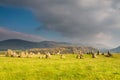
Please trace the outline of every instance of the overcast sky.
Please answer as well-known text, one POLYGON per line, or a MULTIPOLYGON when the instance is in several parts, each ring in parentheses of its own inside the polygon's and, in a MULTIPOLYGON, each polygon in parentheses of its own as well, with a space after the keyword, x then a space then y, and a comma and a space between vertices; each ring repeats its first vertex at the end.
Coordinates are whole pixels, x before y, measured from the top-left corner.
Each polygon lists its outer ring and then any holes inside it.
POLYGON ((36 41, 49 40, 75 43, 90 44, 94 44, 92 45, 98 44, 102 44, 106 46, 113 47, 120 45, 120 0, 0 0, 0 34, 1 40, 13 38, 26 39, 24 40, 36 41))

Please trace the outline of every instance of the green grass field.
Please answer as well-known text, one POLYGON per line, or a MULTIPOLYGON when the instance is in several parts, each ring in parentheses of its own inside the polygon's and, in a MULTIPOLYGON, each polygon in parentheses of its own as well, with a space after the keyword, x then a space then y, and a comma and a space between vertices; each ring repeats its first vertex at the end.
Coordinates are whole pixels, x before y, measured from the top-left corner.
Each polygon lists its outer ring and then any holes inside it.
POLYGON ((17 58, 7 57, 1 56, 0 59, 0 80, 120 80, 120 54, 114 54, 113 57, 106 57, 102 55, 99 55, 98 58, 91 58, 91 55, 89 55, 85 54, 84 57, 86 58, 82 59, 76 59, 75 56, 77 55, 73 54, 65 54, 66 58, 61 60, 59 55, 53 55, 51 59, 40 59, 36 57, 32 58, 17 58))

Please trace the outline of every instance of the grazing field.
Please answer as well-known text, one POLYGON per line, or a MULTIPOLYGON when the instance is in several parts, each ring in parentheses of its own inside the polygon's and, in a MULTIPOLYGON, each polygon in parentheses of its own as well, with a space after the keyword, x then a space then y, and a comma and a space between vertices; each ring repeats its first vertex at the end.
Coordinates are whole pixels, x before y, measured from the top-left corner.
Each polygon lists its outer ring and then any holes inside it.
POLYGON ((76 59, 76 54, 65 54, 65 58, 64 59, 60 59, 60 55, 51 55, 53 56, 49 59, 39 59, 38 57, 26 58, 19 58, 9 57, 5 57, 1 55, 0 58, 0 80, 120 80, 120 54, 113 54, 113 57, 105 57, 104 55, 100 55, 96 57, 98 58, 92 58, 91 55, 86 54, 84 55, 84 59, 76 59))

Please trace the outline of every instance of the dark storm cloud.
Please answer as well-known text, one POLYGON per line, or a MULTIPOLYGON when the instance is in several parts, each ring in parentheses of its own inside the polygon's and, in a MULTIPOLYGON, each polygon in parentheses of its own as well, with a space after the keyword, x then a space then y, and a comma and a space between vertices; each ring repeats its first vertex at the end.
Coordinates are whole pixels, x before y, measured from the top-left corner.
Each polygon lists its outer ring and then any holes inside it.
MULTIPOLYGON (((120 10, 119 12, 120 5, 119 7, 120 1, 118 0, 0 0, 1 5, 10 5, 21 6, 32 10, 36 17, 43 25, 43 27, 46 31, 49 30, 55 31, 61 33, 62 36, 73 39, 73 41, 80 42, 78 41, 87 42, 98 42, 109 45, 109 43, 114 42, 113 37, 114 39, 114 31, 119 29, 120 28, 119 24, 120 26, 119 20, 120 22, 120 14, 119 16, 120 10)), ((119 40, 118 37, 117 39, 119 40)))

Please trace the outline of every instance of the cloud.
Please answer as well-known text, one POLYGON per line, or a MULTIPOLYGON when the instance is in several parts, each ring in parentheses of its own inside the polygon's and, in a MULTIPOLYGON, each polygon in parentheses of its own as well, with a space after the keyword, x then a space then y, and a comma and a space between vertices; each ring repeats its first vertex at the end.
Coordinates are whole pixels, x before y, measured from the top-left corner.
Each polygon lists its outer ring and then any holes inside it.
MULTIPOLYGON (((119 24, 120 18, 120 5, 119 7, 120 1, 118 0, 0 0, 1 5, 10 4, 8 5, 21 6, 30 9, 35 15, 36 17, 43 25, 44 30, 49 30, 58 32, 64 37, 68 38, 68 42, 70 38, 71 39, 73 39, 70 41, 75 41, 74 40, 78 42, 80 41, 84 43, 89 43, 100 42, 109 44, 114 43, 112 44, 117 43, 113 40, 115 39, 120 40, 120 38, 116 38, 119 36, 115 36, 115 31, 119 29, 120 27, 120 22, 119 24), (109 38, 103 39, 101 38, 107 37, 107 35, 109 35, 111 36, 110 40, 109 38), (101 36, 105 34, 106 36, 101 36), (102 40, 98 40, 98 38, 100 39, 102 40), (96 36, 97 34, 97 38, 96 36), (110 41, 107 41, 108 40, 110 41)), ((119 32, 116 33, 120 34, 119 32)))
POLYGON ((27 34, 19 32, 13 31, 6 29, 5 29, 1 27, 0 28, 0 40, 13 39, 19 39, 31 41, 38 42, 45 40, 44 38, 39 36, 27 34))

